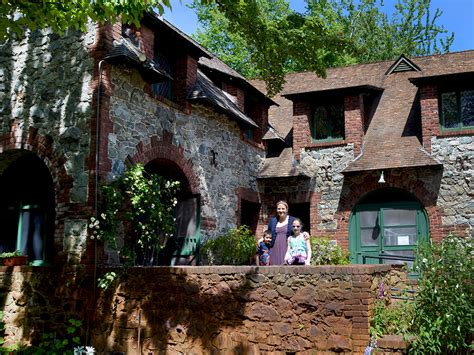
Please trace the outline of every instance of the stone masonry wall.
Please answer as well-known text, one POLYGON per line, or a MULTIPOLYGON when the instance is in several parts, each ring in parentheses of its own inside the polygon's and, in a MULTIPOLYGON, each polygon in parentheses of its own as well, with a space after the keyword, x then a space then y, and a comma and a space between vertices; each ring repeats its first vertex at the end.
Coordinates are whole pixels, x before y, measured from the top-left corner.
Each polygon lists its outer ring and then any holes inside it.
POLYGON ((300 354, 321 351, 362 354, 369 341, 369 326, 373 305, 373 295, 370 290, 376 290, 380 281, 390 269, 389 265, 360 266, 281 267, 238 267, 232 266, 181 268, 146 268, 134 273, 134 277, 125 279, 114 289, 101 296, 97 306, 95 327, 92 336, 92 343, 101 351, 124 351, 128 354, 138 354, 138 328, 143 353, 199 354, 204 353, 234 353, 253 354, 263 352, 275 354, 295 353, 300 354))
MULTIPOLYGON (((185 267, 138 267, 130 269, 105 291, 94 290, 93 270, 81 268, 62 269, 47 267, 0 267, 0 298, 4 312, 6 346, 17 343, 38 344, 42 334, 52 332, 62 340, 69 319, 82 320, 81 339, 84 345, 93 345, 99 353, 124 352, 130 355, 138 354, 138 337, 144 354, 171 353, 175 354, 252 353, 270 352, 274 354, 296 353, 305 354, 321 351, 362 354, 369 341, 369 328, 375 294, 382 280, 388 280, 390 265, 350 265, 344 266, 257 267, 251 266, 185 267)), ((98 276, 113 269, 98 269, 98 276)))
MULTIPOLYGON (((110 118, 113 123, 113 131, 109 136, 108 154, 112 162, 112 169, 109 178, 123 174, 127 157, 136 155, 138 145, 148 145, 152 136, 161 141, 167 133, 173 134, 172 144, 182 152, 185 160, 189 160, 193 171, 198 180, 198 191, 201 195, 201 215, 203 220, 211 220, 215 222, 215 229, 204 229, 202 233, 203 239, 223 233, 236 225, 237 196, 234 192, 239 188, 246 188, 257 192, 256 177, 264 155, 263 151, 242 141, 239 127, 225 115, 217 114, 210 109, 194 105, 191 115, 170 107, 151 97, 143 91, 144 82, 137 74, 114 68, 112 74, 114 89, 110 105, 110 118)), ((173 161, 176 157, 171 156, 167 158, 173 161)), ((145 164, 150 161, 141 161, 145 164)))
POLYGON ((9 161, 4 161, 3 157, 17 150, 29 151, 37 155, 50 170, 55 188, 56 215, 55 238, 55 254, 57 258, 79 263, 84 250, 85 240, 86 216, 91 213, 87 208, 90 172, 89 168, 93 81, 93 61, 90 54, 96 40, 96 27, 91 23, 84 34, 70 29, 62 37, 48 30, 27 32, 23 38, 17 41, 8 39, 0 44, 0 174, 8 165, 9 161))
POLYGON ((443 210, 443 215, 441 219, 443 228, 448 231, 464 232, 467 228, 470 234, 474 233, 474 140, 472 136, 456 136, 452 137, 433 137, 431 141, 432 151, 433 157, 443 164, 444 169, 439 192, 438 204, 443 210))

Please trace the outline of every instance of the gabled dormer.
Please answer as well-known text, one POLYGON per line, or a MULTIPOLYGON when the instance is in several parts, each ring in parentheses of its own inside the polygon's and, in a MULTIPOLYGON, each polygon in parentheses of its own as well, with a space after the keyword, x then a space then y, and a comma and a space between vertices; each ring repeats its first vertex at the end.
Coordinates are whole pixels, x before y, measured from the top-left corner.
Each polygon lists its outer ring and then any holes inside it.
POLYGON ((418 72, 422 70, 412 61, 406 57, 402 54, 390 67, 385 74, 386 75, 390 75, 395 73, 404 72, 411 72, 409 71, 418 72))

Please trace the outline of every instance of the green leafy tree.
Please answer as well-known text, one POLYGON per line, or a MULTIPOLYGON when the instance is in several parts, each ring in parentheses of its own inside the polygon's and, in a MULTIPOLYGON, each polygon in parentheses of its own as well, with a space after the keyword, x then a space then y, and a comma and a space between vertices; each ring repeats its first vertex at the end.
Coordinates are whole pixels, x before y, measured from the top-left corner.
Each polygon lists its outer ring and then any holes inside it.
POLYGON ((436 23, 443 12, 437 8, 433 15, 430 8, 431 0, 398 0, 390 18, 384 10, 383 0, 307 0, 306 10, 302 15, 289 8, 287 1, 253 0, 231 4, 227 1, 217 4, 195 0, 192 6, 196 11, 201 28, 196 32, 195 38, 224 61, 246 77, 263 79, 267 84, 267 89, 270 94, 278 92, 282 87, 284 74, 293 71, 310 70, 324 76, 324 68, 342 65, 397 58, 402 53, 409 56, 426 55, 434 53, 447 52, 454 39, 454 34, 447 35, 447 31, 436 23))
POLYGON ((50 27, 54 32, 62 33, 69 28, 73 27, 80 30, 84 30, 87 23, 90 20, 102 23, 109 21, 115 21, 119 16, 124 23, 134 23, 138 25, 145 11, 156 11, 161 14, 165 8, 170 8, 169 0, 70 0, 66 1, 36 0, 0 0, 0 40, 13 33, 21 35, 27 28, 33 30, 38 29, 42 29, 50 27))

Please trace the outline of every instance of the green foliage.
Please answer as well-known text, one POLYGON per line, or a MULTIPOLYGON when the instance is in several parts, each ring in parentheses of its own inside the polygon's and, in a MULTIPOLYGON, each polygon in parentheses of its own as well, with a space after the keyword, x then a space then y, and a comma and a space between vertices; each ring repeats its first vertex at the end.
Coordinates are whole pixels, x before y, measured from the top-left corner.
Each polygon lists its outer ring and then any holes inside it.
POLYGON ((116 280, 118 275, 116 272, 111 271, 104 274, 104 275, 98 278, 98 287, 104 289, 104 290, 109 288, 110 285, 116 280))
POLYGON ((472 347, 472 334, 474 334, 474 286, 473 282, 474 258, 474 243, 472 238, 447 235, 440 244, 421 245, 418 251, 416 265, 420 275, 418 282, 418 292, 415 299, 415 308, 413 322, 416 337, 409 352, 416 354, 438 353, 442 354, 464 351, 472 347))
POLYGON ((374 338, 378 338, 387 335, 402 335, 406 336, 411 334, 412 323, 413 319, 414 306, 413 302, 407 301, 401 301, 393 302, 387 306, 386 300, 382 299, 376 299, 374 306, 374 313, 371 320, 370 327, 370 335, 374 338))
POLYGON ((247 264, 252 256, 254 256, 256 251, 256 239, 255 237, 247 226, 242 226, 231 230, 226 234, 205 242, 202 248, 202 252, 207 258, 210 265, 238 265, 247 264))
POLYGON ((400 0, 396 3, 389 19, 383 0, 328 0, 320 1, 308 0, 305 13, 297 13, 289 8, 288 1, 282 0, 252 0, 244 1, 223 0, 218 3, 196 0, 192 6, 196 11, 201 28, 194 36, 198 41, 232 67, 248 78, 259 78, 266 82, 269 96, 280 91, 284 82, 284 74, 288 72, 307 70, 315 71, 319 75, 324 75, 325 68, 379 60, 394 59, 402 53, 409 56, 416 56, 442 52, 447 52, 454 39, 453 33, 449 36, 444 28, 436 24, 443 12, 438 9, 431 13, 430 0, 400 0))
POLYGON ((66 328, 64 337, 57 337, 57 333, 47 333, 43 334, 42 339, 38 346, 33 349, 29 353, 37 354, 60 355, 73 355, 73 347, 80 345, 81 341, 80 336, 80 332, 82 325, 82 321, 74 319, 69 319, 66 328))
POLYGON ((318 237, 311 237, 310 241, 312 253, 311 258, 311 265, 345 265, 350 264, 349 253, 345 251, 332 240, 328 238, 318 237))
POLYGON ((27 28, 33 30, 51 27, 54 32, 63 33, 71 27, 81 30, 85 30, 87 22, 91 20, 103 23, 109 21, 114 21, 119 17, 123 23, 134 23, 138 26, 145 11, 151 12, 154 10, 161 14, 163 13, 165 7, 170 8, 170 4, 169 0, 106 0, 94 1, 74 0, 62 1, 2 0, 0 3, 0 40, 13 33, 19 36, 23 34, 27 28))
POLYGON ((22 256, 23 255, 21 251, 19 250, 17 250, 13 252, 4 252, 0 253, 0 258, 9 258, 18 256, 22 256))
MULTIPOLYGON (((89 232, 92 239, 96 238, 105 242, 112 248, 118 251, 120 255, 126 257, 129 264, 134 264, 138 254, 143 265, 152 264, 159 250, 174 233, 175 221, 173 214, 173 209, 177 202, 176 195, 179 188, 179 182, 169 181, 158 175, 146 173, 143 165, 137 164, 125 172, 124 176, 113 182, 102 187, 102 201, 98 218, 92 217, 89 226, 89 232), (126 224, 129 230, 130 240, 134 242, 132 246, 119 247, 117 229, 120 224, 126 224)), ((105 285, 105 280, 110 280, 110 273, 101 284, 105 285)))

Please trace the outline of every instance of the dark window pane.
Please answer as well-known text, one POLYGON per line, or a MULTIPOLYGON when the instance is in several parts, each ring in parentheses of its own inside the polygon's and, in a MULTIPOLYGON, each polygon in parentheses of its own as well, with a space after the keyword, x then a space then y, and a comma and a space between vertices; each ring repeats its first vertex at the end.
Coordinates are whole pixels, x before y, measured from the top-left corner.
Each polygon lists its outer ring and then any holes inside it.
POLYGON ((342 104, 329 104, 327 105, 321 105, 316 107, 314 111, 314 130, 313 135, 314 139, 318 140, 333 139, 344 139, 344 109, 342 104))
POLYGON ((455 128, 459 126, 459 120, 457 107, 456 92, 448 92, 446 93, 442 93, 441 97, 442 103, 442 107, 443 127, 448 128, 455 128))
POLYGON ((466 91, 462 91, 460 95, 461 111, 461 122, 464 127, 474 126, 474 90, 470 90, 466 91))

